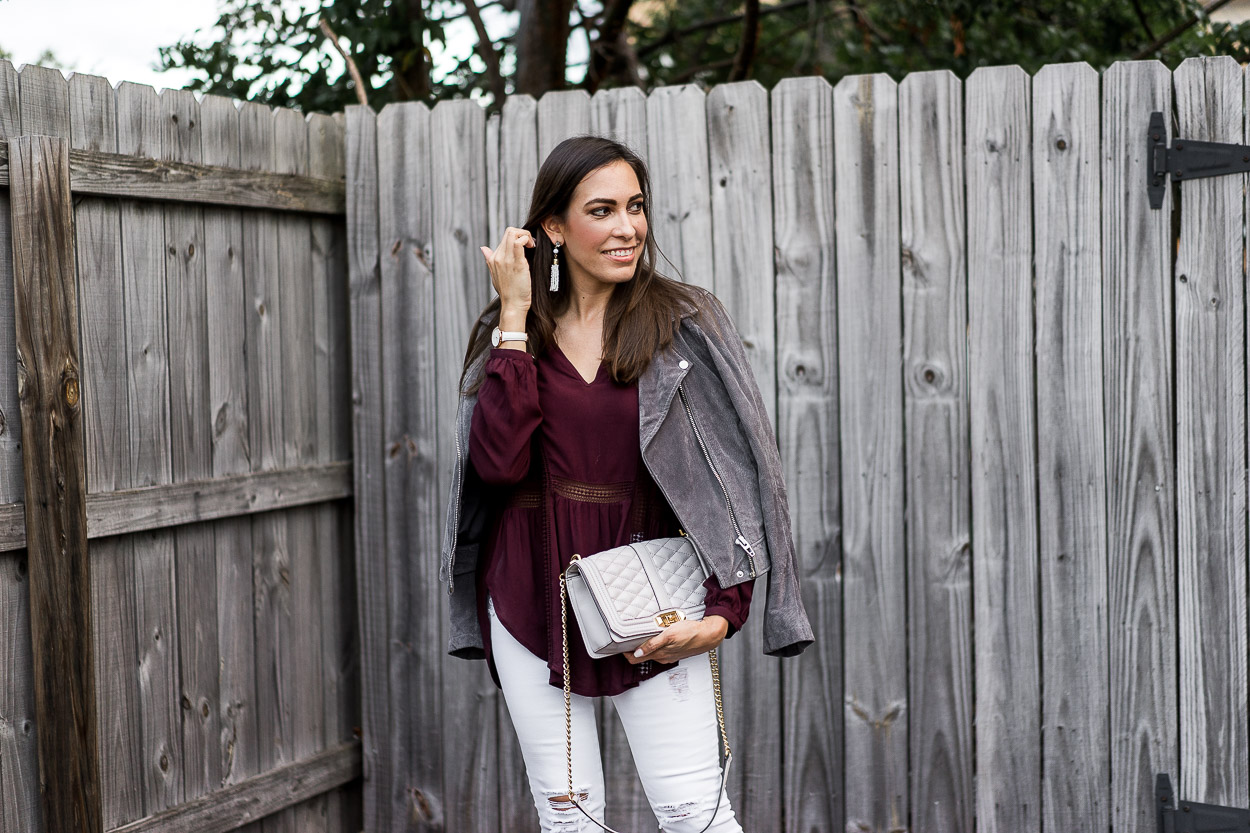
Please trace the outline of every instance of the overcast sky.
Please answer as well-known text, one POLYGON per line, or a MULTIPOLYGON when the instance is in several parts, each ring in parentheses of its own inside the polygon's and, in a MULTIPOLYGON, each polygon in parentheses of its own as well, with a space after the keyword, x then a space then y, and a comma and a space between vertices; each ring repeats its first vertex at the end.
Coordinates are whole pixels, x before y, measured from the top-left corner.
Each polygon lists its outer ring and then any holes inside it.
POLYGON ((210 27, 218 15, 218 0, 0 0, 0 50, 12 54, 14 64, 34 63, 45 50, 51 50, 66 69, 107 77, 114 84, 124 80, 172 88, 181 87, 190 75, 183 72, 156 73, 152 68, 158 58, 158 47, 169 45, 203 27, 210 27))

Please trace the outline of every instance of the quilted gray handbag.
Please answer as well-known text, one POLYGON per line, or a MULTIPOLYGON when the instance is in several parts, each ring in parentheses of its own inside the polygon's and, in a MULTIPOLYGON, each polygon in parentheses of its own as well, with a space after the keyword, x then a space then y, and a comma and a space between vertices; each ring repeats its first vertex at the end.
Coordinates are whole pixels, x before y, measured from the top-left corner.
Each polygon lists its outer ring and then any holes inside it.
MULTIPOLYGON (((702 585, 709 576, 684 532, 680 537, 653 539, 622 546, 584 557, 576 555, 560 579, 568 798, 590 821, 609 833, 618 833, 600 822, 583 806, 573 788, 571 691, 566 600, 571 603, 589 655, 597 659, 633 650, 674 623, 685 619, 700 620, 704 617, 706 588, 702 585)), ((724 721, 717 650, 708 651, 719 730, 725 757, 717 803, 703 833, 712 825, 719 810, 732 758, 724 721)))
POLYGON ((689 539, 683 536, 648 540, 619 547, 574 560, 566 571, 567 592, 588 652, 594 658, 632 651, 673 623, 684 619, 701 620, 704 614, 705 582, 708 576, 689 539))

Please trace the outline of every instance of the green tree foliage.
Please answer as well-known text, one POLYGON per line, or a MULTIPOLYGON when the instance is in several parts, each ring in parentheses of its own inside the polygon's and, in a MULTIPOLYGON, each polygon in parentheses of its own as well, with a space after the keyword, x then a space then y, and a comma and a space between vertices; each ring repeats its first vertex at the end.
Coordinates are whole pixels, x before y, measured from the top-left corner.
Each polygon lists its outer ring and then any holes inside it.
POLYGON ((886 72, 897 78, 914 71, 946 68, 964 77, 978 66, 1019 64, 1031 73, 1047 63, 1085 61, 1100 69, 1119 59, 1159 58, 1172 67, 1188 56, 1226 54, 1250 62, 1250 26, 1211 22, 1199 0, 747 0, 729 5, 720 0, 493 0, 469 6, 456 0, 223 0, 217 25, 161 50, 161 66, 189 68, 200 74, 192 89, 310 110, 335 111, 356 100, 354 86, 317 23, 327 21, 362 72, 370 103, 377 107, 394 100, 436 100, 479 93, 490 98, 520 90, 539 94, 563 84, 568 87, 643 86, 696 82, 710 85, 747 76, 769 86, 786 77, 815 74, 835 80, 847 74, 886 72), (563 2, 570 9, 567 24, 552 23, 551 8, 563 2), (537 74, 527 60, 561 65, 562 72, 537 74), (456 51, 434 68, 431 54, 456 51))

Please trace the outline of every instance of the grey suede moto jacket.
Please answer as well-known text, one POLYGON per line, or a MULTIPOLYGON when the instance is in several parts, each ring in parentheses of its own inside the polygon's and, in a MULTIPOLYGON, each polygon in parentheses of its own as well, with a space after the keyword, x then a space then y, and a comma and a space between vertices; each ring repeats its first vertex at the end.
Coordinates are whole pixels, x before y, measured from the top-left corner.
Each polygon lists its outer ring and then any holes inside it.
MULTIPOLYGON (((778 449, 759 390, 750 371, 742 341, 726 311, 713 295, 701 291, 700 310, 685 310, 671 347, 656 355, 638 381, 640 447, 645 464, 705 564, 724 588, 767 574, 768 586, 763 617, 764 652, 773 656, 791 656, 799 653, 815 639, 801 599, 785 486, 778 449)), ((442 544, 440 578, 448 583, 450 618, 449 652, 468 659, 485 656, 476 610, 475 571, 479 551, 489 533, 491 511, 482 483, 468 462, 469 433, 476 396, 461 395, 457 415, 456 455, 442 544)), ((465 377, 471 380, 483 371, 484 354, 465 377)))

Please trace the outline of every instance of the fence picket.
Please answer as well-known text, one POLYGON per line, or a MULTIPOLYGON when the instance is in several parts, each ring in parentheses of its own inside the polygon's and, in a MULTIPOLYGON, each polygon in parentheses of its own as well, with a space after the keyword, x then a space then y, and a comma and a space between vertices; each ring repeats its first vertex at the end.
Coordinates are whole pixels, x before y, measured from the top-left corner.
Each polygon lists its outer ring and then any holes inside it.
MULTIPOLYGON (((1156 824, 1154 782, 1156 772, 1178 773, 1179 755, 1177 672, 1175 426, 1173 399, 1172 230, 1172 188, 1166 188, 1162 210, 1149 208, 1142 170, 1146 164, 1145 124, 1151 111, 1172 112, 1172 77, 1162 63, 1152 61, 1114 64, 1102 77, 1101 145, 1103 194, 1103 370, 1109 575, 1111 784, 1112 818, 1116 831, 1146 829, 1156 824)), ((1172 782, 1179 790, 1188 787, 1183 775, 1172 782)), ((1170 130, 1171 119, 1165 116, 1165 130, 1170 130)))
POLYGON ((1041 689, 1033 334, 1031 171, 1030 77, 1018 67, 978 68, 966 82, 966 138, 969 353, 975 674, 977 775, 976 822, 988 833, 1040 833, 1041 757, 1039 749, 1041 689))
MULTIPOLYGON (((131 440, 130 472, 134 486, 172 483, 170 448, 169 360, 166 315, 164 210, 158 205, 126 201, 121 204, 122 275, 125 317, 125 342, 131 440)), ((161 530, 133 534, 137 631, 141 672, 138 678, 142 732, 144 814, 151 814, 182 802, 183 765, 178 680, 178 637, 175 609, 175 560, 173 531, 161 530)), ((161 107, 155 91, 148 86, 124 83, 117 88, 118 149, 121 153, 159 158, 163 150, 161 107)))
POLYGON ((951 72, 941 71, 909 74, 899 89, 904 395, 908 601, 908 700, 911 771, 927 773, 911 782, 912 829, 929 831, 960 831, 973 829, 973 691, 969 413, 967 375, 967 313, 962 109, 961 83, 951 72))
MULTIPOLYGON (((434 334, 422 315, 434 306, 434 286, 430 260, 431 242, 430 111, 420 103, 389 104, 378 116, 379 215, 378 222, 381 259, 383 410, 383 444, 386 485, 386 536, 391 551, 437 553, 440 544, 439 509, 446 496, 437 490, 437 453, 434 427, 437 415, 434 385, 434 334)), ((429 737, 428 716, 444 712, 437 651, 429 665, 413 650, 392 651, 390 658, 391 737, 411 741, 394 743, 392 765, 402 779, 404 794, 439 795, 443 793, 444 753, 429 737)), ((393 558, 388 564, 390 594, 390 631, 392 644, 443 646, 437 558, 416 559, 393 558)), ((406 805, 395 812, 412 813, 414 808, 406 805)))
POLYGON ((499 219, 493 223, 487 240, 483 245, 497 246, 506 227, 520 227, 525 221, 529 211, 531 196, 540 161, 537 135, 537 103, 528 95, 517 95, 509 98, 504 105, 500 127, 499 170, 499 219))
POLYGON ((554 147, 566 138, 591 132, 590 95, 585 90, 549 91, 537 103, 537 148, 539 165, 545 159, 554 147))
MULTIPOLYGON (((243 273, 243 216, 240 210, 210 207, 204 211, 204 259, 207 315, 205 332, 208 363, 210 413, 213 421, 212 470, 214 477, 250 473, 250 458, 245 337, 246 308, 243 273)), ((252 561, 252 519, 247 517, 226 519, 215 523, 215 578, 218 602, 217 621, 219 660, 219 723, 218 752, 222 785, 234 784, 260 773, 255 681, 254 584, 252 561)), ((240 167, 239 116, 233 101, 217 96, 204 96, 199 105, 204 163, 240 167)), ((241 828, 246 833, 259 833, 260 822, 241 828)))
POLYGON ((630 86, 597 91, 592 98, 591 109, 590 132, 611 138, 624 144, 643 159, 647 160, 647 98, 640 88, 630 86))
POLYGON ((844 634, 846 824, 880 832, 906 825, 909 818, 907 669, 905 629, 899 625, 906 620, 904 534, 901 291, 899 244, 897 86, 887 75, 846 77, 834 89, 835 167, 836 182, 839 376, 841 389, 858 394, 840 398, 844 531, 844 620, 858 625, 844 634))
MULTIPOLYGON (((169 206, 165 209, 166 285, 168 304, 168 332, 177 333, 180 350, 170 357, 170 432, 172 475, 174 482, 212 477, 212 429, 208 403, 207 300, 203 211, 199 206, 169 206)), ((211 524, 197 524, 174 530, 174 537, 180 672, 184 797, 189 800, 216 789, 221 783, 219 685, 215 537, 211 524)), ((190 91, 162 91, 163 159, 202 163, 202 121, 198 102, 190 91)))
MULTIPOLYGON (((270 214, 250 213, 243 216, 244 291, 247 304, 245 321, 251 462, 253 472, 282 467, 285 453, 284 392, 282 360, 284 314, 278 236, 278 218, 270 214)), ((291 589, 286 577, 291 569, 287 518, 277 512, 253 517, 253 554, 257 731, 260 770, 265 771, 292 760, 293 729, 292 692, 287 682, 292 672, 291 589)), ((276 144, 274 115, 268 106, 248 102, 239 109, 240 165, 248 170, 273 170, 276 144)), ((266 833, 295 833, 293 812, 285 811, 262 821, 266 833)))
POLYGON ((649 218, 650 232, 663 254, 658 265, 663 274, 715 291, 709 177, 707 118, 704 93, 693 84, 677 87, 661 87, 651 93, 647 101, 647 146, 653 196, 649 218))
POLYGON ((813 626, 816 641, 797 660, 787 660, 782 669, 782 808, 786 831, 843 830, 843 739, 840 458, 838 412, 837 309, 835 277, 832 87, 823 79, 788 79, 772 90, 772 184, 776 257, 778 440, 783 462, 805 606, 813 626))
MULTIPOLYGON (((488 125, 488 195, 491 201, 490 226, 485 244, 493 248, 499 244, 505 228, 523 224, 528 213, 532 188, 537 171, 536 104, 531 96, 515 94, 505 102, 502 115, 492 116, 488 125)), ((501 828, 505 830, 524 830, 533 826, 534 814, 521 749, 504 702, 501 697, 498 704, 499 746, 499 808, 501 828)))
MULTIPOLYGON (((315 425, 314 462, 325 463, 350 459, 350 430, 342 431, 350 396, 346 383, 347 365, 346 320, 343 313, 348 307, 344 242, 341 226, 331 218, 313 217, 309 219, 312 256, 310 277, 314 323, 315 425)), ((314 551, 318 554, 321 630, 324 748, 329 748, 351 739, 359 709, 357 690, 359 682, 353 675, 355 638, 355 590, 351 559, 350 518, 345 502, 315 508, 316 540, 314 551)), ((322 113, 308 117, 309 173, 317 178, 336 179, 344 175, 343 128, 335 119, 322 113)), ((349 786, 328 794, 326 804, 327 826, 330 831, 352 831, 360 829, 359 786, 349 786)))
POLYGON ((363 813, 364 830, 392 830, 395 778, 389 755, 390 739, 387 592, 384 478, 381 468, 382 432, 382 393, 380 283, 377 218, 379 180, 376 121, 373 111, 365 106, 352 106, 346 110, 347 226, 351 313, 351 371, 355 515, 354 530, 362 687, 361 725, 364 778, 363 813))
MULTIPOLYGON (((289 468, 314 462, 316 435, 315 335, 312 284, 313 257, 310 217, 286 213, 278 217, 278 299, 282 307, 280 332, 283 439, 283 465, 289 468)), ((290 656, 289 705, 291 716, 291 738, 284 762, 302 761, 324 748, 324 694, 321 662, 320 571, 321 553, 317 547, 316 518, 320 507, 306 506, 285 511, 289 599, 290 656)), ((273 166, 277 173, 308 174, 308 126, 303 114, 285 107, 273 111, 275 145, 273 166)), ((293 828, 301 833, 320 833, 326 829, 325 796, 318 796, 292 808, 293 828)))
MULTIPOLYGON (((453 437, 458 386, 469 328, 488 301, 490 286, 480 250, 487 232, 484 143, 485 117, 479 105, 471 101, 446 101, 433 108, 430 127, 431 146, 434 289, 435 307, 439 312, 435 325, 435 387, 438 412, 437 437, 453 437)), ((442 664, 443 704, 442 729, 456 734, 460 741, 445 748, 442 805, 433 809, 448 830, 494 829, 498 827, 498 694, 482 663, 469 664, 445 654, 446 639, 439 640, 438 649, 442 664)), ((447 496, 454 462, 454 448, 445 442, 438 443, 437 495, 447 496)), ((456 592, 474 592, 471 572, 457 578, 456 592)), ((439 593, 441 620, 446 624, 446 593, 439 593)))
MULTIPOLYGON (((1176 372, 1176 477, 1180 647, 1181 793, 1198 801, 1242 807, 1250 803, 1250 772, 1244 750, 1250 743, 1247 680, 1247 567, 1245 287, 1242 233, 1245 177, 1238 175, 1181 183, 1179 241, 1174 265, 1176 372)), ((1243 70, 1231 57, 1186 60, 1173 72, 1178 138, 1243 144, 1244 116, 1243 70)))
POLYGON ((1104 438, 1098 295, 1100 272, 1100 197, 1098 179, 1089 175, 1099 156, 1097 74, 1085 63, 1043 67, 1033 84, 1033 149, 1034 189, 1038 499, 1042 644, 1042 726, 1061 728, 1043 737, 1042 817, 1044 830, 1063 831, 1079 827, 1107 828, 1110 823, 1108 780, 1103 776, 1109 768, 1107 648, 1104 438))
MULTIPOLYGON (((10 203, 7 189, 0 192, 0 354, 8 358, 0 363, 0 416, 4 420, 0 436, 0 502, 18 501, 23 493, 23 466, 21 456, 21 434, 17 387, 16 360, 7 360, 16 356, 14 308, 12 284, 12 245, 10 227, 10 203)), ((19 99, 19 75, 10 62, 0 59, 0 142, 21 135, 21 115, 19 99)))
MULTIPOLYGON (((775 365, 775 330, 776 324, 772 201, 761 197, 771 191, 768 93, 755 81, 717 86, 706 98, 710 158, 712 226, 714 242, 714 266, 718 296, 731 315, 742 338, 772 426, 776 426, 777 380, 775 365)), ((771 780, 758 778, 758 772, 780 772, 782 747, 777 703, 781 701, 781 669, 763 654, 762 606, 758 606, 742 631, 722 648, 726 700, 732 705, 726 716, 730 737, 752 737, 751 767, 732 770, 729 789, 737 816, 745 829, 767 830, 777 822, 776 793, 771 780)))

